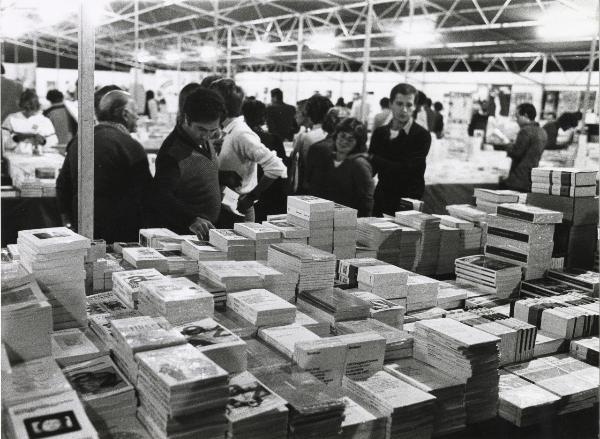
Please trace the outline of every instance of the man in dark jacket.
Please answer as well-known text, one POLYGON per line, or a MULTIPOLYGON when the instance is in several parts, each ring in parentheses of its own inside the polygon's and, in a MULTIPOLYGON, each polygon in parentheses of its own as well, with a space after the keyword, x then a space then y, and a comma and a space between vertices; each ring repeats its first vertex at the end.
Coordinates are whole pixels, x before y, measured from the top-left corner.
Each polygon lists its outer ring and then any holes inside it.
POLYGON ((520 126, 520 130, 514 143, 508 145, 506 149, 509 157, 512 158, 512 162, 509 175, 502 185, 509 189, 524 192, 528 192, 531 187, 531 169, 538 166, 547 141, 547 134, 539 125, 535 120, 537 114, 534 106, 529 103, 522 103, 517 108, 517 122, 520 126))
POLYGON ((417 90, 409 84, 401 83, 392 88, 390 95, 390 99, 393 116, 392 121, 388 125, 378 128, 373 132, 370 143, 369 156, 375 172, 378 176, 378 182, 374 195, 374 208, 372 213, 376 216, 380 216, 384 213, 392 215, 399 209, 400 198, 405 197, 421 199, 425 188, 424 176, 426 165, 426 159, 431 143, 430 133, 426 129, 415 123, 411 115, 415 108, 415 98, 417 94, 417 90))
POLYGON ((42 113, 50 119, 55 128, 55 132, 58 138, 59 144, 67 145, 76 134, 77 130, 77 123, 66 108, 64 104, 64 97, 61 91, 52 89, 48 91, 46 98, 52 105, 42 113))
MULTIPOLYGON (((142 145, 129 134, 136 130, 137 118, 137 109, 132 96, 122 90, 114 90, 105 94, 99 102, 97 110, 98 123, 94 129, 94 236, 105 240, 109 243, 120 241, 136 241, 143 222, 143 199, 151 179, 147 157, 142 145)), ((73 224, 77 216, 77 203, 78 159, 77 142, 71 141, 67 150, 67 155, 57 181, 57 196, 64 224, 73 224)))
POLYGON ((292 142, 294 134, 299 130, 295 117, 296 111, 294 106, 283 103, 283 92, 278 88, 276 88, 271 91, 271 105, 268 106, 266 110, 266 121, 268 130, 271 134, 275 134, 283 141, 287 140, 292 142))

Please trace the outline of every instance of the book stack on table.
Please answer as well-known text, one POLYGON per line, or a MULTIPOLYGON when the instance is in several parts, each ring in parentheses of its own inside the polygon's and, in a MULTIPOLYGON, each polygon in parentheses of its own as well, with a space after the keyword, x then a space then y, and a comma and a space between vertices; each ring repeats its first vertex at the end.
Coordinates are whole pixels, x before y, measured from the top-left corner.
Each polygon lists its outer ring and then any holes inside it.
POLYGON ((516 191, 508 190, 496 190, 492 189, 474 188, 474 195, 476 202, 476 208, 489 214, 495 214, 499 205, 505 203, 518 203, 525 199, 525 194, 516 191))
POLYGON ((287 222, 292 224, 309 230, 308 244, 312 246, 328 252, 332 252, 334 234, 333 230, 334 224, 334 202, 309 195, 301 195, 299 196, 289 196, 287 202, 287 222))
POLYGON ((301 227, 288 222, 286 216, 282 219, 269 219, 263 222, 262 224, 280 232, 282 237, 281 242, 287 243, 308 244, 308 239, 310 235, 310 232, 308 228, 301 227))
POLYGON ((397 223, 413 228, 421 232, 421 237, 418 243, 416 256, 413 271, 425 275, 435 275, 437 266, 438 256, 440 248, 440 219, 435 216, 416 211, 403 211, 396 212, 395 219, 397 223))
POLYGON ((585 197, 592 197, 596 196, 596 184, 597 170, 590 169, 560 168, 545 168, 540 167, 532 169, 531 174, 532 186, 531 193, 537 193, 574 198, 585 197))
POLYGON ((570 355, 573 357, 593 366, 598 366, 599 362, 600 339, 596 336, 589 337, 571 341, 570 346, 570 355))
POLYGON ((357 289, 352 289, 348 290, 345 290, 345 293, 353 296, 365 302, 369 305, 369 317, 396 328, 401 329, 404 321, 404 315, 406 310, 406 306, 399 305, 370 292, 357 289))
POLYGON ((517 296, 522 276, 522 268, 515 264, 490 257, 482 255, 475 255, 456 259, 455 264, 455 268, 457 279, 457 283, 461 284, 472 285, 499 298, 504 299, 517 296))
POLYGON ((256 249, 256 260, 262 261, 266 261, 268 252, 269 245, 281 242, 281 233, 275 229, 266 225, 244 222, 246 223, 238 223, 234 224, 234 231, 235 231, 244 236, 255 241, 256 249))
POLYGON ((333 224, 334 228, 333 247, 333 252, 338 259, 349 258, 355 257, 357 237, 357 210, 336 203, 334 206, 334 220, 333 224))
MULTIPOLYGON (((394 264, 398 263, 402 250, 402 227, 391 220, 379 218, 364 217, 358 219, 357 232, 358 233, 357 240, 358 245, 365 247, 369 252, 371 257, 376 258, 387 263, 394 264)), ((359 256, 357 251, 357 257, 359 256)))
POLYGON ((304 291, 300 292, 297 299, 297 305, 299 309, 317 320, 327 322, 334 326, 339 322, 343 321, 364 319, 369 316, 369 305, 363 301, 337 288, 327 288, 327 289, 304 291))
POLYGON ((254 240, 244 236, 232 229, 210 229, 209 234, 209 243, 226 254, 228 260, 244 261, 256 259, 256 246, 254 240))
POLYGON ((206 241, 200 241, 196 239, 186 239, 181 242, 181 250, 183 254, 197 261, 221 261, 227 259, 227 252, 217 248, 206 241))
POLYGON ((113 291, 117 297, 131 309, 137 309, 138 303, 138 296, 141 289, 140 283, 145 281, 160 280, 165 279, 165 276, 152 267, 151 269, 129 270, 125 271, 113 272, 112 277, 114 286, 113 291))
POLYGON ((385 338, 386 344, 384 362, 387 362, 399 359, 412 357, 413 353, 413 346, 414 338, 405 331, 393 327, 374 319, 369 318, 364 320, 358 320, 341 322, 335 327, 337 334, 354 334, 368 332, 373 332, 385 338))

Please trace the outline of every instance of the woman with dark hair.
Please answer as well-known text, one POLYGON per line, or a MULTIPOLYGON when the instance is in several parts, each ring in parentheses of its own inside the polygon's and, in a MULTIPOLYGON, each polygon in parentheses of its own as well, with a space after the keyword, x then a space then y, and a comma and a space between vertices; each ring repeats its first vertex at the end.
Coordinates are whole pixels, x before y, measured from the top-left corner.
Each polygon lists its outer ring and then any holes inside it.
POLYGON ((156 101, 154 92, 151 89, 146 92, 146 101, 144 110, 143 114, 153 120, 158 120, 158 102, 156 101))
POLYGON ((367 127, 355 118, 345 118, 337 125, 333 135, 333 151, 325 144, 315 145, 311 152, 311 163, 315 164, 312 174, 310 189, 311 194, 325 198, 340 204, 357 209, 359 218, 372 215, 374 186, 372 168, 366 155, 367 127))

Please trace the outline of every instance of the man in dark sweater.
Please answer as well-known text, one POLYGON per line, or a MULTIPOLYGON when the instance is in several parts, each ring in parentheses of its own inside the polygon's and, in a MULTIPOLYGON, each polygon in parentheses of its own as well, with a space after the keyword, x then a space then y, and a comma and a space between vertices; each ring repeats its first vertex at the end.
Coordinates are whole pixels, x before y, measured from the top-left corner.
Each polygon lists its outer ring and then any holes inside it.
POLYGON ((414 122, 411 116, 415 106, 416 89, 409 84, 401 83, 392 88, 390 95, 391 108, 393 116, 392 121, 388 125, 378 128, 373 132, 370 143, 369 156, 375 172, 378 176, 378 183, 375 190, 373 215, 380 216, 384 213, 392 215, 399 209, 400 198, 405 197, 421 199, 424 192, 424 176, 426 165, 426 159, 431 143, 431 136, 427 130, 414 122))
MULTIPOLYGON (((143 218, 143 199, 151 180, 147 156, 141 144, 131 137, 130 133, 135 131, 138 117, 134 100, 127 92, 114 90, 105 94, 100 101, 97 110, 98 123, 94 129, 94 237, 103 239, 110 243, 118 241, 137 241, 143 218)), ((77 204, 78 159, 77 142, 71 141, 67 150, 67 155, 57 181, 57 196, 64 224, 72 225, 77 218, 77 204)))
POLYGON ((179 234, 195 233, 201 239, 207 239, 209 230, 219 217, 221 205, 221 196, 217 158, 211 141, 221 138, 221 121, 225 114, 225 103, 217 92, 203 88, 199 88, 188 96, 184 103, 181 119, 163 143, 157 155, 156 166, 151 204, 156 225, 168 228, 179 234))
POLYGON ((293 136, 299 129, 295 118, 296 110, 294 106, 283 103, 283 92, 278 88, 271 90, 271 105, 268 106, 266 110, 266 117, 267 127, 269 132, 278 136, 283 141, 287 140, 289 141, 293 140, 293 136))

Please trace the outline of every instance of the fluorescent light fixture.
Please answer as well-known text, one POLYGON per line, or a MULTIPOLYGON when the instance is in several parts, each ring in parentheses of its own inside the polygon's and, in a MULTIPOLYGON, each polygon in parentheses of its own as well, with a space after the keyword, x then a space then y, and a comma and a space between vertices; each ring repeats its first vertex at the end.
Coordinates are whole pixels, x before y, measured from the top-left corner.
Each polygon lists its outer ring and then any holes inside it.
POLYGON ((333 50, 337 46, 337 42, 334 32, 318 32, 309 37, 305 44, 311 49, 318 51, 327 52, 333 50))
POLYGON ((547 10, 540 20, 537 30, 537 34, 542 38, 549 41, 555 41, 576 40, 580 38, 585 38, 593 36, 597 31, 597 22, 594 17, 595 12, 591 10, 589 14, 583 14, 571 9, 557 7, 547 10))
POLYGON ((256 56, 260 56, 269 54, 273 50, 273 46, 267 42, 261 40, 257 40, 253 42, 252 42, 249 47, 250 54, 256 56))
POLYGON ((435 29, 436 25, 434 21, 428 18, 415 17, 404 19, 400 26, 394 29, 395 38, 394 39, 396 45, 403 47, 424 47, 438 40, 439 36, 435 29))
POLYGON ((203 61, 213 61, 217 59, 219 55, 219 51, 218 48, 212 45, 205 45, 200 47, 199 52, 200 56, 203 61))

